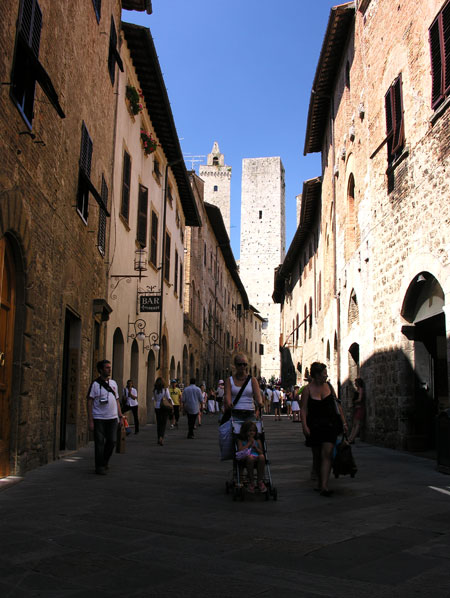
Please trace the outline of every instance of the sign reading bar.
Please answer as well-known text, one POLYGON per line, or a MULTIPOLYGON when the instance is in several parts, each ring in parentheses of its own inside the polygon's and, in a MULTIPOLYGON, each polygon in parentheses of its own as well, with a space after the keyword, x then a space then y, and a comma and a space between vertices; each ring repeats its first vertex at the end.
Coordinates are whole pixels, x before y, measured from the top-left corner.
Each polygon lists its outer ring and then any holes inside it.
POLYGON ((161 312, 161 295, 140 295, 140 312, 148 313, 149 312, 161 312))

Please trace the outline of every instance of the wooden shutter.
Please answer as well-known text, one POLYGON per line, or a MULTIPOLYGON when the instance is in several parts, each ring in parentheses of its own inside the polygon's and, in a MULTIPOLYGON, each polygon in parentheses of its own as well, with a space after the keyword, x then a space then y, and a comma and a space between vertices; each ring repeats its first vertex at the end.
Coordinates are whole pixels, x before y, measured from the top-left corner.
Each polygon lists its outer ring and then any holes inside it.
POLYGON ((164 276, 167 281, 170 282, 170 266, 171 244, 171 240, 170 236, 166 231, 165 238, 165 249, 164 272, 164 276))
POLYGON ((180 262, 180 280, 179 287, 180 291, 179 294, 180 299, 180 303, 182 303, 183 297, 183 266, 180 262))
POLYGON ((91 164, 93 147, 93 143, 90 137, 85 124, 83 121, 82 126, 82 134, 80 156, 80 167, 89 179, 91 171, 91 164))
POLYGON ((391 163, 402 150, 404 143, 404 123, 403 114, 402 91, 402 80, 400 74, 389 89, 385 96, 386 129, 388 154, 388 162, 391 163))
POLYGON ((37 58, 39 55, 40 40, 42 25, 42 13, 36 0, 23 0, 19 21, 19 30, 27 44, 32 50, 37 58))
POLYGON ((98 239, 98 248, 100 252, 104 255, 106 246, 106 213, 108 201, 108 189, 104 178, 102 175, 101 195, 102 201, 106 209, 99 209, 99 216, 98 239))
POLYGON ((432 90, 432 108, 435 109, 443 100, 447 96, 450 89, 450 2, 447 2, 443 9, 438 15, 429 30, 429 37, 431 60, 432 90))
POLYGON ((142 185, 139 185, 138 210, 137 233, 137 241, 143 249, 147 244, 147 221, 148 199, 148 189, 142 185))
POLYGON ((152 264, 156 267, 157 261, 157 252, 158 230, 158 217, 155 212, 152 211, 151 226, 150 250, 150 260, 152 264))
POLYGON ((175 249, 175 258, 174 277, 174 292, 177 293, 178 289, 178 253, 175 249))
POLYGON ((123 166, 122 191, 121 214, 128 223, 129 216, 129 206, 130 190, 131 168, 131 160, 129 155, 125 150, 124 155, 123 166))

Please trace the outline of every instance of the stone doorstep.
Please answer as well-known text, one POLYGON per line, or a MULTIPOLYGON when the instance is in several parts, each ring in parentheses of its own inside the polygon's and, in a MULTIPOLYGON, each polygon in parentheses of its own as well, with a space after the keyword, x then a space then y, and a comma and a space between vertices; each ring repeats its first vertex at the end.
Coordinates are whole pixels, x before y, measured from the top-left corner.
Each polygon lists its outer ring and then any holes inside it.
POLYGON ((24 478, 20 476, 6 476, 8 477, 0 478, 0 492, 1 492, 22 481, 23 481, 24 478))

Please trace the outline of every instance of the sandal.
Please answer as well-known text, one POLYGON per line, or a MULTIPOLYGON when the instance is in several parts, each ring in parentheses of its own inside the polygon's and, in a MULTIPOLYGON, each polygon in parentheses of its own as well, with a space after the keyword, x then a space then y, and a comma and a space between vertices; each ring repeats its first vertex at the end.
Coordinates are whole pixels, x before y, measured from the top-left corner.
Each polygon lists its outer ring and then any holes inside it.
POLYGON ((261 480, 262 481, 258 482, 258 487, 260 492, 263 493, 267 492, 267 488, 263 481, 261 480))

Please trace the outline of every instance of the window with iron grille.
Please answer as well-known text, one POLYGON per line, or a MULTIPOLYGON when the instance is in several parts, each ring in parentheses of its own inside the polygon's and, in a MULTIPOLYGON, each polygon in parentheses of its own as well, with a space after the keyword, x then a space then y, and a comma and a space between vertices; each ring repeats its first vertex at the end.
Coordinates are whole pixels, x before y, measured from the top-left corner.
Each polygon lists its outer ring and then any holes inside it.
POLYGON ((111 17, 110 34, 109 46, 108 61, 108 69, 112 85, 114 84, 115 78, 115 70, 116 64, 123 73, 124 69, 123 65, 117 46, 117 34, 115 25, 113 17, 111 17))
POLYGON ((156 268, 157 262, 157 254, 158 232, 158 217, 156 213, 152 209, 151 218, 151 222, 150 245, 150 261, 156 268))
POLYGON ((88 180, 90 180, 91 166, 93 146, 93 142, 89 135, 88 131, 84 122, 83 121, 82 126, 81 144, 79 166, 79 176, 77 198, 77 210, 86 224, 88 220, 89 204, 89 189, 88 180))
POLYGON ((129 154, 124 150, 123 168, 122 179, 122 189, 121 208, 120 213, 128 223, 129 216, 130 192, 131 170, 131 159, 129 154))
POLYGON ((147 222, 148 200, 148 189, 144 186, 140 184, 139 187, 138 206, 137 229, 137 236, 136 240, 142 248, 146 247, 147 243, 147 222))
POLYGON ((92 0, 93 2, 94 10, 96 15, 97 21, 98 22, 100 22, 101 14, 101 0, 92 0))
POLYGON ((167 282, 170 282, 170 267, 171 245, 171 239, 169 234, 166 230, 165 237, 165 248, 164 255, 165 253, 164 266, 164 277, 167 282))
POLYGON ((431 101, 433 109, 437 108, 449 94, 450 88, 450 1, 447 1, 433 22, 429 30, 429 38, 431 58, 432 92, 432 96, 431 101))
POLYGON ((403 150, 405 137, 404 132, 403 105, 402 98, 402 79, 400 74, 390 87, 385 96, 386 127, 387 139, 388 163, 390 164, 398 158, 403 150))
POLYGON ((174 292, 177 293, 178 291, 178 263, 179 259, 177 250, 175 250, 175 258, 174 277, 174 292))
POLYGON ((11 97, 29 127, 32 128, 36 83, 38 83, 50 102, 61 118, 66 117, 59 103, 58 96, 48 74, 39 60, 40 41, 42 26, 42 13, 37 0, 22 0, 19 13, 15 51, 11 76, 11 86, 10 91, 11 97))
MULTIPOLYGON (((99 212, 98 240, 98 248, 101 254, 105 256, 106 242, 106 214, 105 210, 100 209, 99 212)), ((102 174, 101 197, 104 203, 106 209, 107 209, 108 199, 108 188, 105 180, 102 174)))

